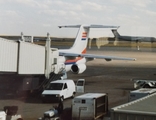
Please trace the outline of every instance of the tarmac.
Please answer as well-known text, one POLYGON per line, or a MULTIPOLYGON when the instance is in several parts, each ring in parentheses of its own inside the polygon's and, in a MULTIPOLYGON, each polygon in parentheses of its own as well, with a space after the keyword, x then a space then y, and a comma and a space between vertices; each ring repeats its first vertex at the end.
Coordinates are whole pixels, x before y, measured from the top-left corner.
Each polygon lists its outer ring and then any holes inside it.
MULTIPOLYGON (((129 91, 134 90, 134 83, 130 80, 133 79, 145 79, 156 80, 156 56, 155 54, 156 48, 140 48, 139 52, 136 48, 125 47, 121 48, 117 47, 101 47, 101 49, 96 48, 98 47, 94 47, 86 51, 90 54, 96 54, 114 56, 127 57, 134 58, 138 59, 135 61, 131 61, 115 60, 108 62, 102 59, 96 59, 93 61, 89 61, 87 64, 87 68, 85 72, 81 74, 73 74, 69 71, 68 76, 69 79, 73 79, 75 82, 79 79, 85 79, 86 82, 85 87, 85 93, 108 93, 109 108, 111 108, 128 102, 129 91)), ((13 106, 17 105, 18 107, 18 114, 21 114, 24 120, 36 120, 40 117, 42 117, 44 112, 53 107, 51 106, 57 105, 57 103, 42 103, 40 97, 31 97, 27 98, 24 97, 20 98, 1 98, 0 101, 0 108, 2 111, 4 106, 13 106)), ((72 99, 67 99, 63 101, 64 107, 65 108, 69 108, 71 107, 72 99)), ((79 95, 78 93, 75 95, 79 95)))

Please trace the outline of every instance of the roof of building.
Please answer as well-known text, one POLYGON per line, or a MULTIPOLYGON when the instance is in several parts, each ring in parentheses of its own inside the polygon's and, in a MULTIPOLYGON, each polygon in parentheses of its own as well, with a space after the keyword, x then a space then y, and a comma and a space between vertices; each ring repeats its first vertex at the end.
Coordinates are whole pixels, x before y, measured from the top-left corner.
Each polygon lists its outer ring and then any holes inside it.
POLYGON ((145 114, 149 114, 156 115, 156 106, 155 108, 156 102, 156 93, 152 94, 142 98, 136 100, 122 105, 112 108, 111 110, 117 112, 136 113, 145 114))

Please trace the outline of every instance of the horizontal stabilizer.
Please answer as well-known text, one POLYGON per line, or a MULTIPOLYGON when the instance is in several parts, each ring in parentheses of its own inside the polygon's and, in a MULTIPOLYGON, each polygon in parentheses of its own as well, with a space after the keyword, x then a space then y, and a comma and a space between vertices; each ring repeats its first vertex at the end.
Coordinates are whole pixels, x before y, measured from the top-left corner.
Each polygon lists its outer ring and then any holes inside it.
POLYGON ((67 25, 65 26, 57 26, 60 28, 64 27, 67 28, 78 28, 82 25, 67 25))
POLYGON ((120 26, 115 26, 101 25, 66 25, 64 26, 57 26, 60 28, 64 27, 67 28, 80 28, 78 27, 83 26, 85 28, 114 28, 118 29, 119 27, 120 26))

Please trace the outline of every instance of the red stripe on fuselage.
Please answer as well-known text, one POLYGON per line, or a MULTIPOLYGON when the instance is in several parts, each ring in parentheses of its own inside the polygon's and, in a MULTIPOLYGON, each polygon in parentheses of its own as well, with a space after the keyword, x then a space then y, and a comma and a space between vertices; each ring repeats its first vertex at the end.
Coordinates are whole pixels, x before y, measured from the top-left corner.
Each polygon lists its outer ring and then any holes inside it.
POLYGON ((67 60, 66 63, 74 63, 83 58, 81 57, 77 57, 76 59, 72 60, 67 60))
MULTIPOLYGON (((77 61, 82 59, 84 57, 77 57, 77 58, 72 60, 68 60, 65 62, 66 64, 71 63, 77 62, 77 61)), ((82 52, 82 54, 85 54, 86 52, 86 47, 82 52)))

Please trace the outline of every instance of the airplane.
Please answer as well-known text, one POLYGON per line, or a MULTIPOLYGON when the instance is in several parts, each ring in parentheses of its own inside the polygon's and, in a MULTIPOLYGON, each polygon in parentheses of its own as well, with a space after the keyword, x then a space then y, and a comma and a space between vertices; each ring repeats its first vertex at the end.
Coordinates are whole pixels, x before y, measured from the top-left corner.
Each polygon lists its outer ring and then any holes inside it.
POLYGON ((79 30, 76 37, 75 41, 72 47, 68 49, 59 49, 59 63, 64 63, 65 65, 65 70, 66 72, 71 71, 76 74, 80 74, 84 72, 85 71, 87 67, 86 66, 86 62, 96 59, 105 59, 106 61, 117 60, 129 60, 134 61, 137 59, 133 58, 127 58, 123 57, 109 56, 98 55, 90 54, 86 54, 86 52, 88 40, 90 28, 118 28, 118 26, 114 26, 96 25, 69 25, 65 26, 57 26, 60 28, 79 28, 79 30))
MULTIPOLYGON (((137 47, 139 51, 140 50, 138 42, 152 42, 150 43, 156 42, 156 38, 152 37, 148 37, 134 36, 122 36, 118 33, 117 29, 112 29, 112 34, 113 32, 114 36, 116 39, 117 40, 129 41, 136 42, 137 43, 137 47)), ((116 41, 115 40, 115 42, 116 42, 116 41)))

